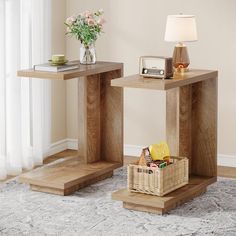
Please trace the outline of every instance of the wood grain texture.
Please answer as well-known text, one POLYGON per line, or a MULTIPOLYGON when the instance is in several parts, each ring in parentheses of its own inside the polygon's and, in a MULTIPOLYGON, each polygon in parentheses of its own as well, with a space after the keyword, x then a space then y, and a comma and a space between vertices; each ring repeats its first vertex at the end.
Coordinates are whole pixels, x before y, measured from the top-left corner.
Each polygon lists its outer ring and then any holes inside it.
POLYGON ((100 155, 101 153, 101 146, 100 137, 101 133, 100 116, 100 76, 99 74, 93 75, 86 77, 79 78, 78 85, 78 128, 79 126, 78 135, 79 149, 78 154, 79 152, 79 157, 83 159, 86 163, 90 163, 95 162, 101 159, 100 155))
POLYGON ((218 166, 217 170, 218 176, 232 178, 236 178, 236 167, 230 167, 222 166, 218 166))
POLYGON ((216 177, 209 177, 191 176, 190 179, 189 184, 177 190, 170 193, 163 197, 160 197, 146 194, 138 193, 131 193, 126 189, 122 189, 117 191, 112 194, 112 199, 125 202, 124 207, 127 207, 127 203, 130 210, 133 204, 133 210, 138 210, 151 212, 156 211, 160 211, 160 213, 164 213, 184 203, 205 192, 208 185, 216 181, 216 177))
POLYGON ((217 71, 207 70, 199 70, 191 69, 190 71, 184 74, 175 74, 173 78, 164 80, 158 79, 145 78, 139 75, 133 75, 117 79, 112 81, 111 85, 114 86, 119 87, 140 88, 145 89, 162 90, 166 90, 183 86, 206 80, 210 78, 216 77, 218 73, 217 71))
POLYGON ((167 91, 166 96, 166 131, 167 141, 170 146, 171 152, 175 155, 188 157, 190 161, 189 172, 197 175, 210 176, 217 176, 217 78, 213 77, 193 84, 173 89, 167 91))
POLYGON ((101 74, 101 126, 102 130, 101 139, 101 156, 103 160, 119 162, 119 163, 123 164, 123 89, 119 88, 111 87, 111 80, 115 78, 121 77, 123 74, 123 70, 117 70, 115 71, 109 72, 101 74))
POLYGON ((191 193, 184 198, 183 198, 179 201, 177 201, 171 205, 167 206, 163 208, 146 206, 147 205, 136 204, 123 202, 123 207, 130 210, 134 210, 139 211, 151 213, 162 215, 169 212, 170 210, 174 209, 179 206, 201 195, 205 193, 207 189, 206 188, 202 188, 197 191, 195 191, 191 193))
POLYGON ((111 178, 113 175, 113 171, 111 171, 104 174, 98 176, 98 177, 91 179, 89 179, 81 183, 75 185, 71 187, 63 189, 61 189, 50 187, 46 187, 34 185, 30 185, 31 190, 36 191, 42 192, 59 195, 64 196, 66 196, 72 194, 80 189, 95 183, 99 181, 103 180, 107 178, 111 178))
MULTIPOLYGON (((77 152, 76 150, 72 150, 68 149, 66 150, 61 152, 50 156, 44 159, 44 164, 48 164, 54 161, 59 160, 63 158, 68 158, 71 156, 77 157, 77 152)), ((236 167, 230 167, 222 166, 218 166, 218 172, 217 170, 218 176, 232 178, 236 178, 236 167)), ((124 161, 123 165, 126 166, 129 164, 136 164, 139 159, 139 157, 129 156, 124 156, 124 161)), ((4 180, 1 180, 0 183, 3 183, 10 179, 15 178, 15 176, 8 176, 8 178, 4 180)), ((28 171, 24 171, 24 173, 30 172, 28 171)), ((37 168, 39 167, 34 167, 37 168)))
POLYGON ((192 157, 192 141, 191 137, 192 121, 192 92, 192 87, 191 85, 187 85, 179 88, 179 156, 184 156, 188 157, 189 161, 189 172, 191 175, 191 169, 192 161, 191 163, 192 157))
POLYGON ((34 190, 56 193, 65 195, 74 191, 81 187, 112 175, 113 170, 123 165, 123 90, 119 88, 111 88, 110 81, 115 78, 119 77, 123 75, 123 64, 110 62, 98 62, 94 65, 80 65, 80 69, 56 73, 41 72, 29 70, 17 72, 19 76, 47 78, 48 79, 70 79, 79 77, 78 82, 78 136, 79 148, 77 158, 67 158, 39 170, 29 172, 20 176, 19 180, 25 183, 29 183, 34 190))
MULTIPOLYGON (((71 156, 76 157, 77 155, 78 150, 73 150, 67 149, 67 150, 57 153, 48 157, 44 159, 43 163, 46 164, 48 164, 56 160, 58 160, 62 158, 73 157, 71 156)), ((236 167, 220 166, 218 166, 217 169, 218 169, 217 174, 218 172, 218 176, 233 178, 236 178, 236 167)), ((124 156, 124 161, 123 165, 126 166, 129 164, 136 164, 139 159, 139 157, 131 156, 124 156)), ((27 170, 26 172, 28 172, 27 170)))
POLYGON ((110 176, 112 171, 122 165, 120 163, 112 162, 101 161, 91 164, 84 164, 79 158, 75 157, 71 157, 69 158, 64 158, 45 166, 20 175, 18 180, 21 182, 31 184, 36 191, 36 185, 38 190, 39 191, 52 192, 56 193, 56 192, 60 191, 64 193, 69 192, 75 191, 80 188, 87 185, 89 183, 93 183, 98 181, 104 176, 110 176))
POLYGON ((189 173, 191 173, 191 158, 192 154, 191 129, 192 122, 191 124, 192 104, 192 89, 191 85, 185 86, 169 90, 167 90, 166 95, 166 136, 167 142, 170 147, 171 155, 187 157, 189 160, 189 173))
POLYGON ((87 163, 87 154, 88 150, 87 139, 87 81, 86 77, 80 77, 78 80, 78 142, 79 144, 78 155, 80 159, 87 163))
POLYGON ((156 214, 163 215, 165 213, 163 208, 153 207, 147 206, 131 203, 123 202, 123 207, 127 209, 132 210, 146 212, 156 214))
POLYGON ((171 155, 174 156, 178 156, 179 154, 179 88, 175 88, 175 89, 168 90, 166 93, 166 139, 168 144, 170 148, 171 155))
POLYGON ((111 87, 110 84, 112 79, 122 76, 122 70, 112 71, 97 75, 79 78, 78 87, 79 85, 78 100, 79 117, 78 122, 79 129, 78 133, 79 151, 79 157, 83 159, 85 163, 92 163, 101 160, 114 161, 123 164, 123 89, 111 87))
POLYGON ((43 165, 48 164, 60 159, 64 158, 77 157, 78 155, 78 150, 75 150, 67 149, 65 150, 60 152, 47 157, 43 160, 43 165))
POLYGON ((193 94, 192 95, 192 123, 194 124, 192 127, 192 173, 199 175, 208 176, 217 176, 217 99, 218 101, 217 94, 218 89, 217 86, 217 78, 212 78, 192 85, 193 94))
POLYGON ((96 75, 92 75, 87 77, 87 130, 88 150, 87 163, 97 162, 95 161, 101 160, 101 123, 100 116, 101 112, 100 101, 100 74, 96 75))
POLYGON ((61 189, 50 187, 39 186, 30 184, 30 189, 33 191, 48 193, 58 195, 64 196, 65 194, 63 189, 61 189))
POLYGON ((91 75, 98 74, 114 70, 122 69, 123 65, 122 63, 110 62, 97 61, 96 64, 92 65, 86 65, 79 64, 79 62, 80 61, 73 61, 78 63, 79 65, 79 69, 71 70, 63 72, 57 72, 59 73, 53 72, 46 72, 36 71, 32 69, 22 70, 21 70, 17 72, 17 76, 22 77, 38 78, 43 79, 47 79, 66 80, 91 75))
POLYGON ((196 177, 190 176, 190 183, 186 186, 179 189, 163 197, 152 196, 139 193, 131 193, 126 189, 120 190, 112 194, 113 200, 119 200, 124 202, 124 207, 131 209, 152 212, 158 212, 163 213, 199 195, 206 191, 206 187, 210 184, 216 181, 217 171, 217 158, 216 160, 217 149, 217 71, 196 70, 192 70, 180 76, 180 74, 169 80, 163 80, 144 78, 136 75, 118 79, 112 81, 112 86, 138 88, 147 89, 166 90, 166 133, 167 141, 170 146, 172 155, 183 156, 188 157, 190 161, 189 172, 198 176, 196 177))

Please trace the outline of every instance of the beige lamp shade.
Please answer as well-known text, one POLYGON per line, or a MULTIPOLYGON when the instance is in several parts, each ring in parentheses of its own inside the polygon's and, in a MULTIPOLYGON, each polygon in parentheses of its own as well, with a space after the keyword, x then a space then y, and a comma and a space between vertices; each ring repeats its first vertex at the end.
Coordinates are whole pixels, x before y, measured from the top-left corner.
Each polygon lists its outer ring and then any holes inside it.
POLYGON ((181 15, 171 15, 167 16, 166 30, 165 33, 165 41, 174 42, 187 42, 196 41, 197 39, 197 33, 195 16, 193 15, 183 15, 179 14, 181 15))

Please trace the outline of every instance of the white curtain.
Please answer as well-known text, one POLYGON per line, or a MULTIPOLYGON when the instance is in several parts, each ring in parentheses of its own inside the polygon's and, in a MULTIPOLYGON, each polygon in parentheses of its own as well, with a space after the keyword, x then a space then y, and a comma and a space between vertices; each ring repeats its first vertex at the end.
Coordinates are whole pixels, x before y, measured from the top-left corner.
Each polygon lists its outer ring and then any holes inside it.
POLYGON ((51 117, 50 111, 51 97, 51 89, 49 80, 45 80, 25 78, 20 78, 16 76, 17 70, 25 68, 30 68, 35 64, 43 63, 50 57, 51 11, 51 0, 0 0, 0 179, 4 179, 9 175, 17 175, 21 173, 23 169, 30 169, 37 165, 42 164, 44 154, 48 151, 50 145, 51 117))

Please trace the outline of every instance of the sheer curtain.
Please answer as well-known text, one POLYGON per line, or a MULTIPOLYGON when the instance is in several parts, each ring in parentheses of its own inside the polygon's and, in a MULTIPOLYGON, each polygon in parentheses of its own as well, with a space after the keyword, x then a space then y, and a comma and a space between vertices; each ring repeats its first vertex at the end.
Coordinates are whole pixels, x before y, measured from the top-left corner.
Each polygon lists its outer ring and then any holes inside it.
POLYGON ((43 159, 43 155, 47 152, 50 145, 50 130, 51 119, 50 108, 51 100, 50 102, 51 92, 50 81, 37 79, 23 78, 16 77, 17 70, 31 67, 35 64, 46 62, 50 55, 50 48, 51 0, 0 0, 0 179, 4 179, 8 175, 17 175, 21 173, 23 169, 30 169, 37 165, 42 164, 43 159))

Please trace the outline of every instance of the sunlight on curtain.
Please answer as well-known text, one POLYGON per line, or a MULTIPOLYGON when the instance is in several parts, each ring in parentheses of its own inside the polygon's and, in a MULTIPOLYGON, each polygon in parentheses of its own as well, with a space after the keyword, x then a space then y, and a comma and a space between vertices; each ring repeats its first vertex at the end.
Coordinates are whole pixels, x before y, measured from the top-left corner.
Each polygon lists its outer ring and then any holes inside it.
POLYGON ((6 157, 6 106, 5 108, 6 100, 6 91, 5 70, 5 39, 4 35, 5 29, 5 1, 1 0, 0 1, 0 53, 0 104, 0 179, 4 179, 7 175, 6 170, 5 155, 6 157))
POLYGON ((29 169, 37 165, 42 163, 44 153, 46 152, 50 145, 50 127, 51 121, 50 116, 51 92, 50 81, 37 79, 21 78, 16 77, 16 73, 18 69, 31 67, 35 64, 43 63, 49 58, 50 52, 50 35, 51 31, 50 26, 50 18, 51 8, 50 0, 43 0, 39 1, 31 0, 23 0, 19 1, 11 0, 0 0, 0 98, 0 179, 4 179, 7 175, 16 175, 22 172, 23 169, 29 169))

